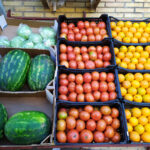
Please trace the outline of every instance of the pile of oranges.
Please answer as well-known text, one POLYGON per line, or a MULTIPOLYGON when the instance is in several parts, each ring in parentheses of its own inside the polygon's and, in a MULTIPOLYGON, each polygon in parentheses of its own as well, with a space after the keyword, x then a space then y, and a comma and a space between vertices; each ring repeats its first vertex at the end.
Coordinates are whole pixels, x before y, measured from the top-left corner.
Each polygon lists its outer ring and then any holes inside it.
POLYGON ((123 75, 125 74, 119 74, 119 80, 121 89, 121 93, 124 98, 125 99, 130 101, 141 102, 150 103, 150 73, 140 74, 142 73, 134 73, 136 74, 130 73, 126 73, 128 74, 123 75))
POLYGON ((134 142, 138 142, 142 141, 148 143, 150 142, 150 109, 148 107, 144 107, 140 109, 140 108, 135 107, 131 109, 125 109, 125 112, 127 121, 127 125, 130 138, 130 140, 134 142))
POLYGON ((149 59, 150 53, 150 46, 142 47, 144 46, 134 46, 130 45, 132 46, 122 46, 119 48, 115 47, 114 49, 116 58, 116 63, 121 67, 128 69, 136 69, 141 70, 145 69, 146 70, 150 70, 150 57, 149 59))
POLYGON ((150 42, 150 35, 149 37, 150 31, 150 23, 146 24, 146 22, 139 22, 139 23, 137 22, 133 23, 130 21, 125 21, 127 22, 121 21, 116 22, 118 23, 112 22, 111 23, 112 37, 122 42, 127 43, 143 43, 150 42))

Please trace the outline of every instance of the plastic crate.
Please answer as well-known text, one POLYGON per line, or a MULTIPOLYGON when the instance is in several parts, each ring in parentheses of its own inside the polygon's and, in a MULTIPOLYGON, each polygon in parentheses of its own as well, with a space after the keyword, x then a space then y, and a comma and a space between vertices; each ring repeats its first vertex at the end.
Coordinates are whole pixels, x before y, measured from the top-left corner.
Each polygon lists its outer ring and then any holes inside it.
MULTIPOLYGON (((118 89, 119 93, 118 94, 120 99, 124 102, 128 104, 130 104, 140 106, 150 106, 150 103, 146 103, 142 102, 142 103, 131 101, 124 99, 124 98, 121 93, 120 87, 120 83, 118 81, 117 85, 118 83, 119 91, 118 89)), ((142 74, 146 73, 150 73, 150 70, 146 72, 142 72, 134 70, 129 71, 121 69, 117 69, 118 74, 121 73, 121 74, 134 73, 142 73, 142 74)))
MULTIPOLYGON (((58 95, 59 97, 59 91, 58 93, 59 85, 59 75, 63 73, 70 74, 70 73, 79 74, 83 74, 87 72, 94 72, 91 70, 87 70, 75 71, 77 70, 72 71, 68 71, 68 70, 63 68, 59 68, 57 74, 55 82, 55 87, 56 91, 55 89, 56 94, 55 92, 56 96, 56 102, 60 102, 59 101, 61 102, 73 104, 79 103, 80 104, 88 104, 89 102, 70 102, 72 101, 59 100, 58 95)), ((119 92, 120 88, 118 83, 119 83, 117 68, 116 70, 113 66, 112 68, 107 69, 109 68, 107 68, 99 70, 101 69, 96 69, 93 71, 101 72, 105 72, 109 73, 110 72, 114 73, 115 77, 115 84, 116 88, 117 98, 119 98, 119 94, 117 94, 121 92, 119 92)), ((107 102, 90 102, 90 103, 90 104, 97 103, 107 103, 107 102)), ((108 101, 109 104, 109 102, 115 102, 116 100, 117 99, 113 100, 108 101)))
POLYGON ((133 104, 124 103, 123 105, 122 103, 123 108, 123 112, 124 116, 125 120, 124 118, 125 122, 125 126, 127 127, 125 127, 127 131, 127 142, 131 144, 138 145, 138 144, 141 145, 146 146, 144 145, 148 146, 149 145, 150 147, 150 143, 138 142, 132 142, 129 137, 129 134, 127 125, 127 121, 125 113, 125 109, 127 108, 131 109, 130 108, 136 107, 140 108, 145 107, 150 107, 150 106, 145 106, 133 104))
MULTIPOLYGON (((58 19, 58 31, 57 38, 59 39, 60 38, 61 28, 61 24, 62 22, 71 23, 75 23, 73 24, 77 25, 77 22, 80 21, 90 21, 88 22, 95 21, 97 23, 100 21, 104 21, 106 25, 106 29, 107 31, 108 37, 111 37, 111 33, 109 32, 111 32, 110 27, 109 18, 107 14, 103 14, 98 18, 68 18, 64 15, 60 15, 58 19)), ((83 43, 87 43, 89 42, 85 42, 83 43)))
MULTIPOLYGON (((67 67, 60 65, 59 64, 60 44, 64 44, 68 46, 69 46, 69 45, 74 47, 79 46, 77 47, 87 46, 85 47, 94 46, 99 46, 97 45, 104 46, 108 46, 110 47, 110 51, 112 56, 110 63, 112 64, 106 67, 107 68, 108 68, 116 66, 116 63, 114 50, 113 43, 111 39, 105 39, 99 42, 89 42, 85 44, 85 42, 75 42, 67 41, 64 39, 60 39, 59 41, 58 39, 57 46, 57 62, 58 66, 60 66, 65 68, 67 67)), ((79 70, 79 71, 83 69, 78 69, 67 68, 69 70, 67 71, 75 70, 79 70)), ((103 68, 95 68, 98 69, 105 69, 103 68)), ((94 69, 89 69, 92 70, 96 70, 94 69)), ((88 70, 86 69, 84 69, 84 70, 88 70)))
POLYGON ((83 107, 87 105, 90 105, 98 107, 106 105, 109 105, 107 106, 118 108, 120 115, 119 114, 119 119, 121 123, 120 124, 119 132, 121 133, 121 141, 118 143, 108 142, 110 143, 93 143, 95 142, 91 143, 59 143, 56 138, 57 128, 56 130, 57 126, 55 125, 54 137, 54 141, 55 145, 71 145, 69 146, 76 145, 80 145, 84 146, 84 144, 87 148, 88 145, 101 145, 122 144, 126 144, 127 142, 127 131, 126 129, 124 116, 123 112, 123 108, 122 104, 118 101, 115 102, 105 103, 106 104, 101 103, 93 104, 94 103, 78 104, 79 103, 73 104, 68 104, 61 102, 57 103, 56 108, 56 115, 55 113, 56 121, 56 122, 54 123, 57 124, 57 115, 58 109, 62 107, 69 108, 74 107, 78 108, 79 107, 83 107))
MULTIPOLYGON (((137 23, 141 22, 144 22, 149 23, 150 22, 150 18, 149 18, 142 20, 121 20, 111 16, 109 16, 109 23, 110 24, 110 22, 114 22, 123 21, 130 21, 134 23, 135 22, 139 22, 137 23)), ((131 45, 144 45, 145 43, 126 43, 119 41, 115 39, 113 40, 116 41, 124 45, 124 44, 131 45)), ((110 29, 109 33, 110 31, 110 37, 113 38, 112 36, 111 27, 112 26, 109 25, 110 29)), ((150 46, 150 42, 147 42, 147 44, 149 44, 150 46)))

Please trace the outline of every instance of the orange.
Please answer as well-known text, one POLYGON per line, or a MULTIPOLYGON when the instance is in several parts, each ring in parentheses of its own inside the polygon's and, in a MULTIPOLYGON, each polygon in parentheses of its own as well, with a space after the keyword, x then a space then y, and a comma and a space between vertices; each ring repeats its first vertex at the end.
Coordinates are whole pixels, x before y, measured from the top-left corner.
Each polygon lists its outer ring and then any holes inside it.
POLYGON ((136 49, 135 46, 129 46, 128 49, 129 52, 135 52, 136 49))
POLYGON ((147 41, 148 40, 144 37, 141 37, 139 40, 140 43, 146 43, 147 41))
POLYGON ((144 116, 140 116, 138 119, 139 124, 144 125, 146 125, 148 123, 148 119, 144 116))
POLYGON ((139 63, 144 64, 146 63, 146 58, 140 57, 138 60, 139 63))
POLYGON ((147 51, 143 51, 142 53, 141 51, 141 57, 148 58, 149 58, 149 53, 147 51))
POLYGON ((145 49, 150 55, 150 46, 149 45, 145 47, 145 49))
POLYGON ((143 96, 143 102, 148 103, 150 103, 150 94, 147 94, 143 96))
POLYGON ((137 23, 133 23, 133 27, 138 28, 139 28, 139 24, 137 23))
POLYGON ((145 32, 141 35, 144 37, 148 38, 149 37, 149 33, 145 32))
POLYGON ((148 22, 147 27, 150 27, 150 23, 149 24, 148 22))
POLYGON ((134 54, 133 54, 135 58, 140 58, 140 53, 138 52, 134 52, 134 54))
POLYGON ((140 136, 137 132, 133 131, 131 132, 130 132, 129 136, 131 141, 136 142, 140 142, 140 136))
POLYGON ((131 118, 131 113, 129 109, 125 109, 125 113, 126 117, 127 120, 131 118))
POLYGON ((143 70, 144 69, 144 65, 142 63, 138 63, 137 65, 136 63, 136 68, 139 70, 143 70))
POLYGON ((119 21, 118 23, 117 21, 117 26, 122 27, 124 27, 124 22, 123 21, 119 21))
POLYGON ((143 47, 141 46, 136 46, 136 52, 142 52, 143 51, 143 47))
POLYGON ((135 95, 137 94, 137 89, 133 87, 129 87, 131 88, 128 88, 128 94, 135 95))
POLYGON ((144 126, 145 130, 145 131, 150 133, 150 124, 149 123, 144 126))
POLYGON ((131 109, 131 113, 133 117, 137 117, 137 118, 141 116, 141 110, 139 108, 135 107, 131 109))
POLYGON ((140 85, 139 81, 135 80, 134 79, 131 83, 132 87, 136 88, 140 87, 140 85))
POLYGON ((121 63, 121 62, 120 58, 116 57, 116 63, 117 65, 121 63))
POLYGON ((138 64, 138 59, 136 58, 131 58, 131 63, 136 64, 138 64))
POLYGON ((122 27, 122 32, 127 33, 128 31, 128 27, 122 27))
POLYGON ((148 117, 146 116, 150 116, 150 109, 147 107, 143 107, 141 110, 142 115, 148 117))
POLYGON ((120 67, 127 68, 127 64, 125 62, 121 62, 119 65, 120 67))
POLYGON ((141 87, 146 88, 150 87, 149 86, 149 85, 148 81, 144 80, 140 82, 141 87))
POLYGON ((150 42, 150 37, 148 37, 147 40, 147 42, 150 42))
POLYGON ((129 30, 129 32, 136 33, 136 28, 134 27, 130 27, 129 30))
POLYGON ((124 99, 131 101, 133 101, 133 96, 130 94, 126 94, 124 97, 124 99))
POLYGON ((132 38, 131 39, 131 43, 138 43, 138 38, 134 37, 132 38))
POLYGON ((116 23, 115 22, 111 22, 110 24, 112 29, 114 29, 116 27, 116 23))
POLYGON ((132 27, 132 22, 130 21, 126 21, 124 24, 125 27, 132 27))
POLYGON ((148 121, 150 124, 150 116, 148 116, 148 121))
POLYGON ((131 87, 131 85, 130 81, 123 81, 122 86, 127 89, 130 87, 131 87))
POLYGON ((133 126, 134 126, 138 125, 138 119, 136 117, 132 117, 129 119, 129 123, 133 126))
POLYGON ((126 32, 126 37, 132 38, 133 37, 133 33, 131 32, 126 32))
POLYGON ((134 128, 137 133, 141 135, 142 134, 143 134, 145 129, 144 129, 143 125, 139 124, 134 128))
POLYGON ((133 53, 131 52, 127 52, 126 55, 127 58, 132 58, 133 57, 133 53))
POLYGON ((137 29, 137 32, 143 33, 144 31, 144 29, 140 27, 140 28, 137 29))
POLYGON ((115 38, 117 37, 117 32, 116 31, 112 31, 112 37, 115 38))
POLYGON ((130 123, 127 123, 128 132, 132 132, 133 130, 133 128, 130 123))
POLYGON ((125 57, 125 53, 123 52, 119 52, 117 55, 118 58, 123 59, 125 57))
POLYGON ((125 58, 124 57, 122 61, 126 63, 127 64, 131 63, 130 62, 130 59, 126 57, 125 58))
POLYGON ((134 76, 135 80, 140 81, 144 80, 143 79, 143 75, 140 73, 135 73, 134 76))
POLYGON ((147 63, 150 63, 150 58, 148 58, 147 61, 147 63))
POLYGON ((146 143, 150 143, 150 133, 148 132, 144 132, 141 137, 142 141, 146 143))
POLYGON ((125 76, 125 80, 130 81, 132 82, 134 79, 134 75, 131 73, 127 73, 125 76))
POLYGON ((139 25, 140 27, 145 28, 146 27, 146 23, 144 22, 140 22, 139 25))
POLYGON ((150 33, 150 27, 147 26, 145 29, 146 34, 147 33, 150 33))
POLYGON ((127 52, 128 48, 125 46, 121 46, 120 49, 121 52, 127 52))
POLYGON ((119 74, 118 77, 119 77, 119 81, 120 83, 124 81, 125 80, 125 76, 123 74, 119 74))
POLYGON ((144 64, 145 70, 150 70, 150 63, 146 63, 144 64))
POLYGON ((121 32, 121 28, 118 26, 117 25, 114 29, 117 33, 121 32))
POLYGON ((136 69, 136 67, 134 63, 129 63, 128 65, 128 69, 136 69))
POLYGON ((135 102, 140 102, 138 103, 142 102, 142 96, 138 94, 136 94, 136 96, 135 94, 133 98, 135 102))
POLYGON ((117 39, 115 40, 122 41, 122 38, 119 36, 118 36, 114 38, 117 39))
POLYGON ((138 94, 142 95, 142 96, 146 94, 146 90, 143 88, 141 87, 137 89, 138 93, 138 94))
POLYGON ((141 37, 141 33, 140 32, 136 32, 135 34, 134 32, 134 37, 139 38, 141 37))
POLYGON ((132 40, 128 37, 124 37, 123 40, 124 43, 130 43, 131 41, 132 40))
POLYGON ((146 91, 147 94, 150 94, 150 88, 147 88, 146 91))
POLYGON ((119 53, 119 50, 116 46, 114 49, 115 55, 119 53))
POLYGON ((142 76, 144 76, 144 80, 149 81, 150 81, 150 73, 146 73, 142 76))
POLYGON ((121 92, 122 96, 125 96, 127 92, 127 90, 123 87, 121 87, 121 92))

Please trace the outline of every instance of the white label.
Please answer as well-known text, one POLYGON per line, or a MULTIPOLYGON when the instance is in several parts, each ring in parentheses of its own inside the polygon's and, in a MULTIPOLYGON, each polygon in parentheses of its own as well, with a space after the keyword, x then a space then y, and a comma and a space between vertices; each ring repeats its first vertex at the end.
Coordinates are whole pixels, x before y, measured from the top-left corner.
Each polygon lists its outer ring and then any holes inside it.
POLYGON ((1 15, 0 18, 0 26, 2 30, 7 26, 7 23, 5 18, 4 15, 1 15))

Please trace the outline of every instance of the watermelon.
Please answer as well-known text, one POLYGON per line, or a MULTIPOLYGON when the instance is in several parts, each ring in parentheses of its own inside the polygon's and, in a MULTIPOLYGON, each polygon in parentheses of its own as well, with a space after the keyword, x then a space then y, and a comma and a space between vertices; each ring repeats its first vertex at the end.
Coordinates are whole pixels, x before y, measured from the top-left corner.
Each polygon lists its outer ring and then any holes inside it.
POLYGON ((47 115, 41 112, 35 111, 25 111, 17 113, 10 118, 7 122, 5 126, 4 131, 6 137, 11 143, 15 144, 24 145, 31 144, 35 144, 39 143, 47 137, 50 133, 51 124, 50 120, 47 115))
POLYGON ((7 120, 7 112, 3 104, 0 104, 0 140, 3 136, 3 134, 4 126, 7 120))
POLYGON ((27 74, 29 68, 30 62, 30 56, 25 52, 21 50, 12 50, 5 55, 0 64, 0 88, 1 90, 10 91, 16 91, 21 89, 23 85, 24 85, 27 74))
POLYGON ((51 60, 50 56, 49 56, 45 54, 40 54, 42 55, 38 55, 35 57, 33 59, 30 66, 28 76, 28 84, 30 88, 30 89, 35 91, 35 90, 39 91, 37 90, 44 90, 49 82, 53 79, 54 76, 55 66, 54 62, 51 60))

